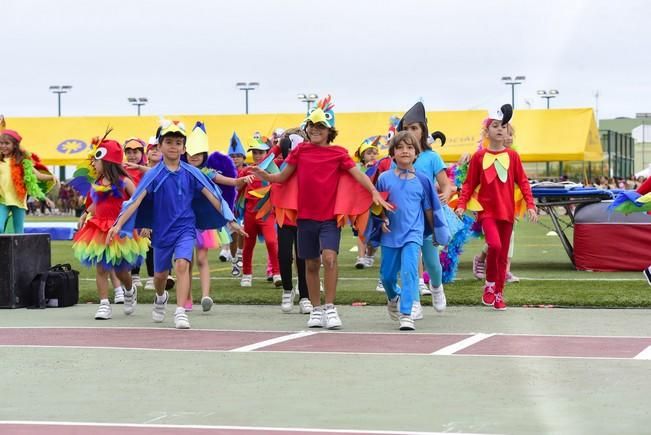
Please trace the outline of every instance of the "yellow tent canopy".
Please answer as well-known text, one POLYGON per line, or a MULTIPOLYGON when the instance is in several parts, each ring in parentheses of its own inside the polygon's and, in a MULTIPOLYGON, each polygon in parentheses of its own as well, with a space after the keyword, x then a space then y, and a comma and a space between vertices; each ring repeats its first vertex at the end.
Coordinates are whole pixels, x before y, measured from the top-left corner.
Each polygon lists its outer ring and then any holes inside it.
MULTIPOLYGON (((153 135, 158 125, 158 117, 116 117, 8 118, 6 127, 19 131, 23 138, 23 145, 27 150, 37 153, 47 165, 76 165, 86 157, 90 140, 94 136, 102 135, 109 124, 114 130, 110 137, 122 142, 129 137, 135 136, 146 140, 153 135)), ((603 153, 592 109, 517 110, 512 123, 516 129, 515 144, 517 150, 525 162, 556 161, 602 161, 603 153)), ((287 128, 300 125, 305 116, 301 114, 278 114, 274 115, 170 115, 165 118, 182 120, 189 133, 197 119, 205 123, 210 143, 210 150, 226 151, 233 131, 237 132, 244 143, 256 130, 269 137, 276 127, 287 128)), ((477 148, 481 123, 487 112, 482 110, 470 111, 427 112, 429 131, 441 130, 447 135, 447 142, 444 147, 434 146, 446 162, 454 162, 463 154, 474 152, 477 148)), ((402 114, 394 112, 372 112, 368 113, 337 113, 337 128, 340 133, 335 142, 348 148, 352 153, 366 137, 387 134, 391 116, 402 114)))

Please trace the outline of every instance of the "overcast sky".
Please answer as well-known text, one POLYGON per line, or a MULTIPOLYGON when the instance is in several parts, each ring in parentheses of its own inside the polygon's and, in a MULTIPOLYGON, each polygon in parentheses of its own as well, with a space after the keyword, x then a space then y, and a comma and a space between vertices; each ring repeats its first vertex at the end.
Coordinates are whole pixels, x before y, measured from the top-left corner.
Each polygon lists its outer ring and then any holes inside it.
POLYGON ((597 90, 599 117, 634 116, 636 112, 651 112, 651 58, 649 54, 651 2, 627 0, 478 1, 474 0, 333 0, 329 1, 271 0, 176 0, 0 0, 2 42, 0 46, 0 112, 8 116, 56 116, 56 96, 48 92, 49 84, 73 85, 72 92, 63 96, 63 116, 136 114, 127 101, 127 96, 150 98, 143 115, 244 113, 244 93, 235 87, 237 81, 259 81, 261 86, 250 94, 250 113, 299 113, 306 107, 296 98, 297 93, 333 94, 337 111, 404 111, 421 97, 429 111, 490 108, 511 100, 511 88, 500 82, 502 75, 526 75, 526 82, 516 88, 516 109, 545 108, 545 101, 536 95, 538 89, 556 89, 561 93, 551 103, 552 107, 595 107, 597 90))

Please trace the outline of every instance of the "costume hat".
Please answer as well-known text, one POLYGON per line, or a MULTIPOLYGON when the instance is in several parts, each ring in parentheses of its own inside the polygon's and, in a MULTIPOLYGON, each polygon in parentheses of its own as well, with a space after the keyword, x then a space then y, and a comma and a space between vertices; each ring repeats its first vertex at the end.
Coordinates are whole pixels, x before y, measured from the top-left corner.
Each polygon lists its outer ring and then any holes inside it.
POLYGON ((160 130, 158 133, 158 137, 160 138, 168 134, 176 133, 180 134, 184 137, 187 137, 186 132, 185 125, 181 122, 177 120, 172 120, 162 119, 160 122, 160 130))
POLYGON ((513 108, 511 104, 503 104, 499 109, 489 112, 488 118, 489 120, 486 124, 490 123, 490 120, 497 120, 501 121, 502 127, 509 123, 513 116, 513 108))
POLYGON ((186 145, 186 151, 188 155, 193 156, 202 153, 209 153, 209 146, 208 137, 206 131, 205 126, 203 122, 197 121, 192 131, 188 137, 186 145))
POLYGON ((258 138, 254 137, 250 138, 247 142, 248 151, 257 150, 266 151, 270 149, 269 145, 263 141, 259 138, 258 138))
POLYGON ((311 110, 307 118, 305 119, 304 124, 306 125, 308 121, 312 122, 314 124, 321 123, 330 128, 335 128, 335 115, 333 109, 335 104, 332 102, 332 98, 329 94, 328 96, 318 101, 316 106, 311 110))
POLYGON ((246 152, 239 138, 236 133, 237 132, 233 132, 231 139, 230 144, 228 151, 228 155, 230 156, 235 155, 239 155, 246 156, 246 152))
POLYGON ((400 120, 397 126, 397 131, 402 131, 405 124, 410 124, 418 122, 427 125, 427 121, 426 114, 424 106, 422 102, 418 102, 408 110, 400 120))

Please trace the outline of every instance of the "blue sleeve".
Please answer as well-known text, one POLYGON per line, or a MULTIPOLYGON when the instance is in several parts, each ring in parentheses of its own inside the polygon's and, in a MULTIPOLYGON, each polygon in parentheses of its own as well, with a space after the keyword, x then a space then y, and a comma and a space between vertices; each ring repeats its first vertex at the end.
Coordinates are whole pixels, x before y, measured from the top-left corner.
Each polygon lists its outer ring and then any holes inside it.
POLYGON ((446 166, 442 159, 438 153, 433 151, 432 153, 432 157, 430 161, 431 169, 431 170, 434 177, 435 179, 437 174, 441 171, 446 169, 446 166))
POLYGON ((386 176, 384 176, 384 173, 380 175, 377 182, 376 189, 381 192, 386 192, 387 190, 387 186, 385 180, 386 180, 386 176))
POLYGON ((428 192, 423 189, 423 193, 422 208, 424 210, 432 210, 433 208, 430 192, 428 192))

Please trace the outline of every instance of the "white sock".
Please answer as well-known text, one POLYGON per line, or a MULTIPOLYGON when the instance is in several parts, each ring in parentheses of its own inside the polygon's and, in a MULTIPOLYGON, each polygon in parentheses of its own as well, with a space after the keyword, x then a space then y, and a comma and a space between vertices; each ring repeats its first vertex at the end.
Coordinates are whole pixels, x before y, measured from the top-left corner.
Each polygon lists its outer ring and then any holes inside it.
POLYGON ((156 294, 156 301, 160 303, 163 303, 165 300, 165 294, 161 295, 156 294))
POLYGON ((495 282, 493 282, 485 281, 485 285, 488 286, 493 286, 493 287, 495 286, 495 282))
POLYGON ((238 248, 236 252, 237 257, 238 256, 242 256, 243 254, 243 250, 239 248, 238 248))
POLYGON ((100 301, 100 305, 110 305, 109 299, 101 299, 100 301))
POLYGON ((175 311, 175 314, 184 313, 185 313, 185 309, 182 307, 178 307, 178 305, 175 311))
POLYGON ((119 287, 114 288, 114 292, 117 293, 123 290, 123 287, 121 286, 117 286, 119 287))

